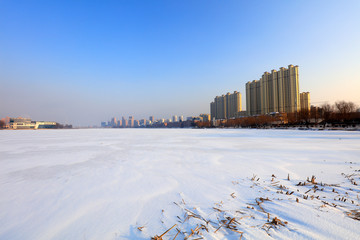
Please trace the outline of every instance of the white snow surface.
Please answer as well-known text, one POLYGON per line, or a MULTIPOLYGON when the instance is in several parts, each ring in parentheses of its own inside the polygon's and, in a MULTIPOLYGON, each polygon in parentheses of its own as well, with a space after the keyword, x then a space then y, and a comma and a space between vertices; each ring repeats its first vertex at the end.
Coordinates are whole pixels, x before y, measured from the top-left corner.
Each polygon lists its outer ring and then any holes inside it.
POLYGON ((74 130, 0 131, 0 239, 147 239, 163 233, 173 225, 178 224, 164 235, 162 239, 174 239, 178 228, 180 232, 176 239, 182 239, 191 234, 191 230, 202 224, 208 227, 188 238, 221 239, 238 239, 243 231, 242 239, 360 239, 360 221, 349 217, 351 210, 359 212, 360 180, 360 132, 234 129, 80 129, 74 130), (232 218, 236 220, 233 224, 235 232, 220 221, 232 218), (285 224, 268 228, 273 217, 280 219, 285 224), (314 175, 316 179, 318 189, 305 180, 314 175), (269 199, 258 205, 259 198, 269 199), (300 182, 306 182, 306 186, 296 186, 300 182))

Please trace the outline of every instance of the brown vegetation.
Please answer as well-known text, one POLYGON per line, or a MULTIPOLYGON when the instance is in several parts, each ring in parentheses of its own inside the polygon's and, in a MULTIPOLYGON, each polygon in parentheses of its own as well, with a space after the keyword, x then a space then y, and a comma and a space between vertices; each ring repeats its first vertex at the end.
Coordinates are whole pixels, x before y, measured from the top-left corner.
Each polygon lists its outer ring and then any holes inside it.
MULTIPOLYGON (((179 207, 182 213, 172 218, 172 222, 178 222, 170 227, 167 224, 166 230, 161 235, 150 238, 156 240, 164 240, 166 235, 168 239, 202 239, 206 239, 210 236, 216 237, 217 233, 219 238, 230 236, 241 239, 250 233, 249 229, 254 229, 264 231, 268 236, 277 238, 276 231, 282 228, 292 232, 296 232, 296 223, 290 222, 286 215, 280 218, 276 210, 271 206, 284 206, 284 201, 289 202, 296 211, 301 211, 306 206, 313 206, 315 210, 308 214, 317 214, 316 211, 332 211, 336 213, 342 212, 351 219, 358 221, 360 220, 359 201, 359 187, 355 181, 359 179, 360 175, 360 169, 353 170, 350 166, 351 172, 347 174, 341 173, 348 180, 339 184, 329 184, 317 181, 315 175, 308 177, 303 182, 298 179, 291 180, 289 174, 283 179, 279 178, 272 174, 270 180, 266 179, 261 179, 256 175, 240 181, 247 185, 255 192, 259 192, 259 196, 250 201, 246 198, 236 197, 236 193, 232 192, 229 199, 216 203, 212 206, 207 207, 190 205, 183 198, 174 204, 179 207)), ((232 181, 233 185, 238 185, 239 181, 232 181)))
MULTIPOLYGON (((217 126, 222 127, 233 127, 256 128, 277 127, 281 127, 305 125, 305 126, 312 125, 335 125, 348 126, 358 124, 360 124, 360 112, 356 112, 357 107, 353 102, 339 101, 332 105, 326 103, 318 107, 312 106, 310 110, 303 110, 293 113, 276 113, 264 115, 254 116, 223 120, 217 120, 217 126)), ((195 126, 202 128, 213 127, 210 122, 197 122, 195 126)))

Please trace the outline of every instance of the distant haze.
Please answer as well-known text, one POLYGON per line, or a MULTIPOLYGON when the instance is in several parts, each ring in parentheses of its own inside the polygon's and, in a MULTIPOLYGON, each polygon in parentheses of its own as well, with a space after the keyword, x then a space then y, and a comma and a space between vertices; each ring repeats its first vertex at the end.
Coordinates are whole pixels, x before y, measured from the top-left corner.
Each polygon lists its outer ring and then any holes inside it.
POLYGON ((263 72, 286 67, 290 64, 299 65, 300 91, 310 91, 312 105, 341 100, 352 101, 360 106, 360 59, 360 1, 288 1, 220 1, 83 1, 0 1, 0 118, 7 116, 15 117, 20 116, 72 124, 79 126, 97 125, 113 117, 132 116, 136 119, 147 118, 152 115, 156 118, 169 118, 173 115, 191 116, 209 112, 209 104, 215 96, 235 91, 241 91, 243 108, 245 108, 245 82, 260 79, 263 72))

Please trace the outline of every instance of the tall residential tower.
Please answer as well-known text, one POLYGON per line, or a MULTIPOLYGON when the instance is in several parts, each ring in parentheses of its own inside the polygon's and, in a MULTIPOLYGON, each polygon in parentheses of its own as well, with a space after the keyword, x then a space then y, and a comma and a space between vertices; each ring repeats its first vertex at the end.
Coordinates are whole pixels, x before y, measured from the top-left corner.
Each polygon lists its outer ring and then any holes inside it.
POLYGON ((300 93, 300 106, 301 110, 308 111, 310 111, 310 93, 308 92, 304 92, 300 93))

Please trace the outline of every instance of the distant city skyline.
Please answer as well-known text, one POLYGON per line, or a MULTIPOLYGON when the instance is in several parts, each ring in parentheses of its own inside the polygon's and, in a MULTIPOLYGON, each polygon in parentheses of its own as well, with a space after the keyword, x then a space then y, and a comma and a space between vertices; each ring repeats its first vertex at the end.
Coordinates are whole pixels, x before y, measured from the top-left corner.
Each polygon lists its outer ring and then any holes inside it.
POLYGON ((149 116, 149 118, 138 119, 134 119, 133 116, 129 116, 129 119, 126 119, 124 116, 118 119, 115 117, 108 121, 102 121, 100 126, 103 128, 142 128, 146 127, 157 128, 165 128, 163 127, 172 128, 187 128, 195 126, 199 122, 210 124, 211 119, 209 114, 201 114, 198 116, 189 116, 185 118, 181 115, 179 116, 175 115, 168 119, 163 118, 159 118, 155 119, 154 116, 149 116))
POLYGON ((143 1, 74 2, 70 1, 20 1, 1 1, 0 9, 0 117, 25 117, 43 121, 54 121, 77 126, 93 126, 113 117, 132 116, 137 120, 150 117, 171 119, 174 115, 193 116, 210 112, 209 104, 216 96, 237 91, 242 95, 242 110, 246 109, 246 83, 260 78, 263 72, 292 64, 300 66, 300 92, 311 92, 311 105, 320 105, 326 102, 332 103, 338 100, 352 101, 360 107, 360 60, 360 30, 360 1, 294 1, 290 2, 278 1, 143 1))

